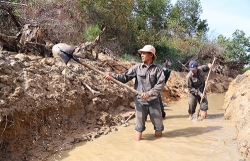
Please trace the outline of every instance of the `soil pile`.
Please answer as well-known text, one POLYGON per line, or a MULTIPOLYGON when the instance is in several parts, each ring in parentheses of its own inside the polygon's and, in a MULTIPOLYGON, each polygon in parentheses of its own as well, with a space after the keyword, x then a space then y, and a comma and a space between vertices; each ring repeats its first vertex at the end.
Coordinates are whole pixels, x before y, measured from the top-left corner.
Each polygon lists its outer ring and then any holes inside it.
MULTIPOLYGON (((83 141, 89 141, 111 132, 117 130, 116 126, 126 126, 125 121, 135 110, 129 107, 133 100, 131 92, 109 81, 104 80, 101 75, 94 72, 75 62, 70 61, 67 66, 59 60, 54 58, 43 58, 39 56, 29 55, 14 52, 0 51, 0 149, 0 160, 16 161, 19 160, 46 160, 47 157, 56 152, 73 148, 75 143, 83 141)), ((170 78, 165 87, 162 94, 163 100, 168 102, 178 100, 187 96, 187 90, 185 80, 186 73, 181 73, 172 71, 170 78)), ((79 60, 94 66, 99 71, 121 73, 137 62, 123 62, 99 53, 99 61, 92 61, 89 59, 83 59, 79 60)), ((208 92, 222 93, 227 91, 230 79, 217 74, 212 74, 207 86, 208 92)), ((128 85, 133 86, 133 82, 129 82, 128 85)))
MULTIPOLYGON (((73 147, 73 144, 80 141, 91 140, 116 129, 115 127, 122 124, 125 118, 124 113, 133 110, 128 106, 132 99, 131 92, 119 87, 111 82, 103 80, 101 76, 85 68, 81 65, 71 62, 68 65, 67 71, 65 71, 65 64, 58 60, 53 58, 44 58, 31 55, 27 55, 2 51, 0 55, 0 86, 1 90, 0 99, 0 115, 1 147, 0 160, 42 160, 51 154, 61 150, 65 150, 73 147)), ((103 61, 96 62, 86 59, 85 62, 103 70, 103 61)))
POLYGON ((225 109, 225 113, 224 115, 225 119, 230 119, 237 129, 238 130, 237 141, 238 148, 242 155, 249 160, 250 160, 250 103, 249 105, 250 99, 250 91, 249 93, 250 86, 249 81, 250 83, 250 71, 247 71, 247 72, 243 74, 238 76, 231 82, 228 90, 226 93, 224 102, 223 109, 225 109))
MULTIPOLYGON (((185 78, 187 74, 186 72, 181 72, 171 71, 171 74, 169 79, 162 93, 163 100, 168 102, 171 101, 176 101, 182 98, 187 98, 188 96, 188 91, 185 78)), ((227 91, 228 89, 229 84, 232 80, 232 78, 226 77, 216 73, 212 72, 211 72, 209 77, 208 79, 208 83, 206 88, 206 92, 207 94, 212 93, 223 93, 227 91)), ((209 73, 204 73, 207 74, 209 73)))

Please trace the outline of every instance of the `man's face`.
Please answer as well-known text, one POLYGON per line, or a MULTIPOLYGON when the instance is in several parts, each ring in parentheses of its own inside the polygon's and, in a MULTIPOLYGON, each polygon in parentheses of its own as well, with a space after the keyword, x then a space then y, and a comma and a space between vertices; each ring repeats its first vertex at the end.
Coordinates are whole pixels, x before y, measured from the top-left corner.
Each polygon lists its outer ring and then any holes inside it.
POLYGON ((142 52, 141 55, 142 61, 145 62, 151 61, 153 58, 153 54, 150 52, 142 52))
POLYGON ((192 71, 195 75, 197 72, 197 68, 196 70, 192 70, 192 71))

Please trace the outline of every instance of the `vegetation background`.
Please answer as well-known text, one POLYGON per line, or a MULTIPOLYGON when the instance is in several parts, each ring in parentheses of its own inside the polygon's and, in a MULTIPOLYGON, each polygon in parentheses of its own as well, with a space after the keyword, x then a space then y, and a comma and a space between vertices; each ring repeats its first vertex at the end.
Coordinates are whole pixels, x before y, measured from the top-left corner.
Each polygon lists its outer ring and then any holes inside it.
POLYGON ((201 64, 213 60, 213 56, 220 57, 221 63, 231 64, 230 68, 236 68, 243 72, 249 69, 250 55, 250 37, 246 37, 245 33, 241 30, 237 30, 233 33, 231 39, 221 35, 214 39, 209 39, 207 34, 209 30, 209 25, 206 20, 201 19, 202 7, 199 0, 178 0, 174 6, 170 0, 72 0, 12 0, 8 1, 0 1, 0 33, 7 35, 15 35, 20 29, 21 25, 28 24, 39 24, 48 30, 53 43, 63 42, 72 45, 77 45, 83 42, 93 41, 105 26, 106 30, 101 42, 101 46, 107 48, 120 57, 127 60, 135 59, 139 59, 137 52, 138 49, 147 44, 151 44, 156 47, 158 59, 156 63, 162 63, 166 58, 172 61, 172 68, 177 71, 181 71, 185 70, 184 66, 192 59, 197 59, 201 64), (13 21, 13 16, 16 16, 18 22, 13 21))

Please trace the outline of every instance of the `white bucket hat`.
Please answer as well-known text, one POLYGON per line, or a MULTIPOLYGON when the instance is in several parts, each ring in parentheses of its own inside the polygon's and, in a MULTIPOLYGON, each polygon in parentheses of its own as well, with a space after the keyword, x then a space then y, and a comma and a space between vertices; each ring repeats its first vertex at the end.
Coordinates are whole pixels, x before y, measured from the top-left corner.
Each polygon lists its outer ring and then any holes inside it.
POLYGON ((143 53, 141 52, 151 52, 153 55, 153 59, 154 61, 157 57, 155 53, 156 52, 155 48, 151 45, 145 45, 143 48, 138 50, 138 53, 141 54, 143 53))

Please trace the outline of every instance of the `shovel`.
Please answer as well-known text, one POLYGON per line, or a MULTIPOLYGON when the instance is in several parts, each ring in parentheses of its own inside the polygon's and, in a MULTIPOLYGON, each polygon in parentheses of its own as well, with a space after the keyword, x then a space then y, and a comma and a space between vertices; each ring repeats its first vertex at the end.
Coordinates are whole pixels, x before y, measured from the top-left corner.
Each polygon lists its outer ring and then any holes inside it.
MULTIPOLYGON (((57 54, 65 63, 66 65, 70 60, 71 59, 72 59, 78 63, 85 66, 86 67, 104 76, 106 76, 106 74, 102 72, 90 65, 80 61, 77 57, 78 56, 73 55, 74 50, 62 50, 59 44, 58 46, 57 44, 53 46, 52 51, 52 52, 55 51, 57 52, 52 55, 57 54)), ((111 80, 115 83, 121 86, 126 88, 136 94, 140 95, 143 94, 138 91, 125 84, 122 83, 115 79, 111 77, 111 80)))
MULTIPOLYGON (((211 69, 210 69, 206 80, 205 83, 205 85, 203 91, 203 96, 205 94, 205 90, 207 85, 208 79, 210 75, 211 69)), ((199 107, 196 120, 198 120, 200 111, 200 109, 199 107)), ((213 66, 214 64, 214 63, 216 59, 217 58, 214 58, 212 64, 213 66)), ((203 99, 201 98, 200 103, 200 107, 203 99)))

